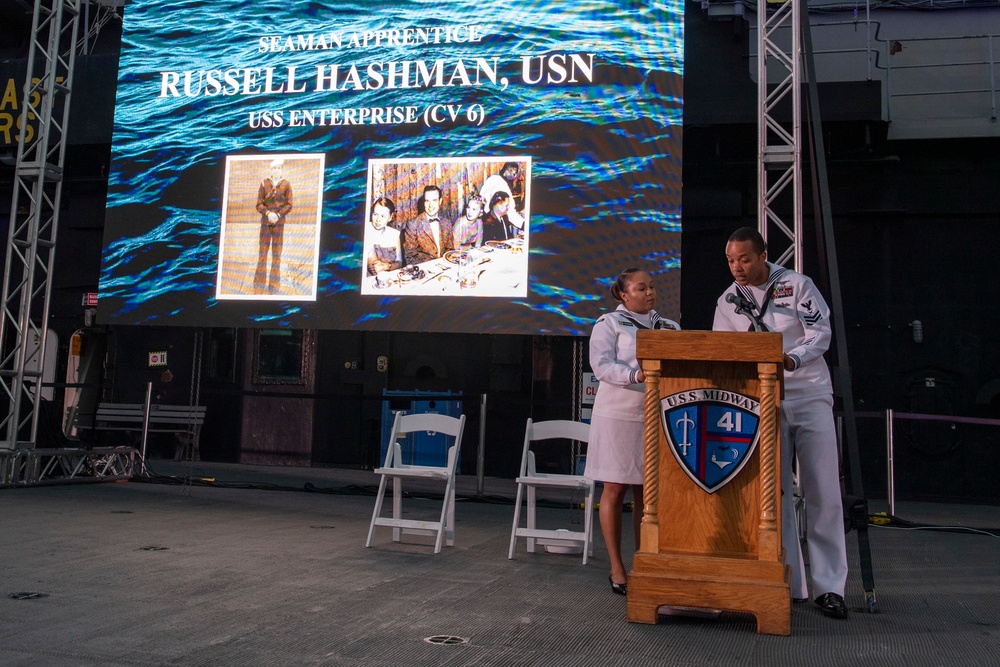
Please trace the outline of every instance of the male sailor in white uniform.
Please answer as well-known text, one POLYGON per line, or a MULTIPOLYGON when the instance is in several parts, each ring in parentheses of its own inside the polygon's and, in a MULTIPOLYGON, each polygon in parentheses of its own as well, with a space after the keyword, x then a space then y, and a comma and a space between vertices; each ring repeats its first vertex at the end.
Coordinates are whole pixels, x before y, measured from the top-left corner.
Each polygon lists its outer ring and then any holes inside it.
POLYGON ((712 329, 727 331, 763 330, 780 332, 783 338, 784 394, 781 404, 782 543, 792 570, 791 595, 797 601, 805 601, 809 596, 792 495, 792 459, 797 458, 800 487, 805 501, 808 552, 815 602, 827 616, 844 619, 848 616, 844 596, 847 572, 845 534, 839 473, 839 457, 832 410, 833 398, 830 374, 824 358, 832 337, 829 308, 810 278, 767 261, 766 244, 757 229, 744 227, 731 234, 726 247, 726 257, 735 282, 718 298, 712 329))

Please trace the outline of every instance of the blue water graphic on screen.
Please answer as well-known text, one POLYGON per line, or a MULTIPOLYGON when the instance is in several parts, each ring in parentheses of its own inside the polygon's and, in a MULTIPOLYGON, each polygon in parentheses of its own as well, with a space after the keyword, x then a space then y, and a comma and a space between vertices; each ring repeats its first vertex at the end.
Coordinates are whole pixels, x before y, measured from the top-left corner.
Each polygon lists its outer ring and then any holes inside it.
MULTIPOLYGON (((600 313, 613 307, 606 287, 626 266, 639 266, 653 273, 659 290, 658 311, 671 318, 679 315, 683 15, 681 2, 605 3, 504 2, 483 11, 468 2, 347 2, 328 7, 304 1, 166 3, 136 0, 126 5, 100 288, 102 321, 113 324, 167 324, 201 326, 290 326, 308 328, 586 335, 600 313), (487 232, 463 247, 452 233, 474 198, 513 161, 501 238, 486 244, 487 232), (441 227, 434 227, 435 258, 410 254, 429 185, 438 186, 441 227), (386 231, 371 222, 381 195, 394 206, 386 231), (388 238, 401 248, 373 264, 371 250, 388 238)), ((493 206, 486 200, 476 226, 486 224, 493 206)))

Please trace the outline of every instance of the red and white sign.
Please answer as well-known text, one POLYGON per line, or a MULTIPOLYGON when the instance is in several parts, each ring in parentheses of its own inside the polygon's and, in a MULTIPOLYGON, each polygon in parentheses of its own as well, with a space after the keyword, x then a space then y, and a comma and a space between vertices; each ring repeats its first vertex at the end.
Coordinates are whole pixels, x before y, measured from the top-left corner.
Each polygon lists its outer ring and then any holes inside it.
POLYGON ((588 373, 584 372, 581 377, 581 405, 593 405, 595 401, 599 382, 594 373, 588 373))
POLYGON ((148 356, 148 365, 151 367, 161 367, 167 365, 167 353, 165 350, 160 352, 150 352, 148 356))
POLYGON ((84 293, 82 300, 82 306, 98 306, 98 293, 84 293))
POLYGON ((586 372, 581 374, 581 420, 586 423, 590 423, 592 414, 592 408, 594 404, 599 384, 595 374, 586 372))

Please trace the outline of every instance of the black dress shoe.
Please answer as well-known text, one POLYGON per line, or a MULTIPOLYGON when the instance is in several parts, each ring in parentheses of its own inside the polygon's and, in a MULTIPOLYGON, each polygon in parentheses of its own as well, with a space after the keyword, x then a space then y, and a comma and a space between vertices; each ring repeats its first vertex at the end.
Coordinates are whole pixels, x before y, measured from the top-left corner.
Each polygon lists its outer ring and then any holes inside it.
POLYGON ((816 598, 815 602, 821 609, 825 615, 835 618, 842 619, 846 619, 848 615, 848 611, 845 604, 844 598, 838 594, 829 592, 823 594, 816 598))
POLYGON ((620 595, 627 595, 627 583, 616 583, 610 574, 608 578, 613 592, 620 595))

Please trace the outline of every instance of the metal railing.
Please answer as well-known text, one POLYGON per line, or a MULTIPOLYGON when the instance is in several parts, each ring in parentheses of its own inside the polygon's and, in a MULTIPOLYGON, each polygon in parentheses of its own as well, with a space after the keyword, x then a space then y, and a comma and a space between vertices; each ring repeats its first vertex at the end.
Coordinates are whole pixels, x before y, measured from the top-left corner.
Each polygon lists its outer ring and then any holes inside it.
POLYGON ((942 415, 900 412, 888 408, 884 413, 870 412, 856 413, 856 417, 879 418, 884 418, 885 422, 886 453, 887 507, 888 516, 895 516, 895 447, 894 426, 897 420, 928 421, 947 422, 953 424, 966 424, 992 426, 1000 426, 1000 419, 965 417, 950 415, 942 415))

